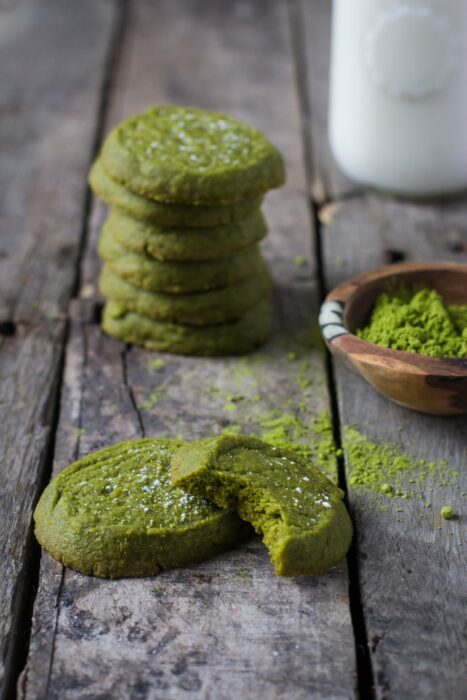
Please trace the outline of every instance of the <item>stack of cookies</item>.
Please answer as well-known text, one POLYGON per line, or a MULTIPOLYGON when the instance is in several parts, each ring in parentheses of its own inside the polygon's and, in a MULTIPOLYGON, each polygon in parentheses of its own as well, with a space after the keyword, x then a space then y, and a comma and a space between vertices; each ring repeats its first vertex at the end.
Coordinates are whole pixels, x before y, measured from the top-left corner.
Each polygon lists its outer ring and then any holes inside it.
POLYGON ((284 165, 280 154, 260 132, 226 115, 186 107, 158 106, 119 124, 106 138, 99 157, 92 167, 89 180, 93 191, 112 207, 101 233, 98 253, 104 261, 100 282, 101 293, 106 297, 102 326, 107 333, 126 342, 141 344, 152 349, 185 354, 216 355, 248 352, 266 340, 270 332, 271 312, 268 293, 272 281, 258 245, 268 230, 260 208, 262 197, 268 189, 279 186, 284 180, 284 165))

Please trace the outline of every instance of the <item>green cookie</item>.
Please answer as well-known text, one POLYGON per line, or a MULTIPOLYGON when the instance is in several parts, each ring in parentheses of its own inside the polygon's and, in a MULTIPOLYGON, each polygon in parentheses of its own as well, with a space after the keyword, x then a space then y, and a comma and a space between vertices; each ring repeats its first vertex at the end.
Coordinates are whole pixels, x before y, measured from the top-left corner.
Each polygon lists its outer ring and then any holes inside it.
POLYGON ((284 164, 280 154, 261 132, 227 115, 194 108, 170 105, 158 105, 121 123, 111 131, 104 142, 100 156, 103 166, 113 179, 137 193, 162 202, 175 202, 212 205, 236 202, 261 195, 270 189, 283 184, 285 177, 284 164))
POLYGON ((352 525, 343 500, 343 492, 310 464, 294 454, 251 437, 226 435, 197 441, 180 448, 172 458, 172 483, 185 489, 194 495, 202 495, 223 508, 236 509, 243 519, 250 522, 263 537, 278 575, 293 576, 323 573, 340 562, 345 556, 352 538, 352 525))
POLYGON ((108 229, 104 224, 98 248, 99 254, 114 273, 138 287, 158 292, 183 293, 196 292, 225 287, 252 276, 258 275, 262 267, 262 259, 257 245, 246 248, 228 258, 214 261, 194 262, 164 262, 130 251, 112 238, 108 229))
POLYGON ((251 277, 222 289, 190 294, 170 294, 149 292, 135 287, 116 275, 105 265, 100 276, 99 285, 102 295, 129 310, 156 321, 162 321, 190 325, 199 325, 220 324, 240 318, 250 308, 259 302, 267 293, 271 286, 270 275, 264 262, 263 266, 257 277, 251 277))
POLYGON ((111 178, 102 167, 99 159, 92 166, 89 176, 89 183, 94 193, 107 203, 138 219, 154 223, 161 226, 207 227, 240 222, 259 208, 261 204, 261 198, 249 198, 237 203, 221 206, 197 206, 181 204, 168 204, 155 201, 134 193, 111 178))
POLYGON ((248 352, 265 342, 271 331, 271 309, 268 301, 262 300, 252 308, 239 320, 219 325, 201 326, 199 327, 158 322, 126 310, 115 302, 109 301, 104 308, 102 327, 105 332, 127 343, 139 344, 153 350, 188 355, 213 356, 241 354, 248 352))
POLYGON ((181 566, 206 559, 230 547, 248 535, 248 531, 235 513, 219 509, 205 499, 191 496, 170 483, 170 459, 175 450, 183 444, 179 440, 161 439, 140 439, 121 443, 99 451, 74 463, 53 479, 43 493, 34 513, 36 538, 51 556, 65 565, 83 573, 112 578, 127 576, 152 576, 165 569, 181 566))
POLYGON ((183 261, 211 260, 229 257, 233 253, 260 241, 266 235, 267 229, 265 221, 259 209, 241 223, 205 228, 161 228, 125 215, 117 210, 113 210, 105 224, 113 239, 135 252, 145 254, 158 260, 183 261))

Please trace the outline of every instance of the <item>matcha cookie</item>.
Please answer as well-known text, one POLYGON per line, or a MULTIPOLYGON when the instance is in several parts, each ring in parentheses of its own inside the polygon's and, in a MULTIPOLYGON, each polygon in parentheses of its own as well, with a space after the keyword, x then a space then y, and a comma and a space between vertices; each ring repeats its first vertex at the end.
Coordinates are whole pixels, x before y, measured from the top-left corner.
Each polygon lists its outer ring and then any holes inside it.
POLYGON ((238 251, 260 241, 266 235, 267 229, 265 221, 260 211, 256 211, 241 223, 213 227, 199 228, 175 227, 163 228, 126 216, 117 210, 113 210, 105 224, 112 238, 130 250, 159 260, 176 261, 200 261, 225 258, 238 251))
POLYGON ((97 160, 92 167, 89 176, 89 184, 94 193, 108 204, 117 208, 138 219, 154 223, 160 226, 207 227, 239 222, 249 216, 261 206, 261 197, 251 199, 251 198, 230 205, 208 206, 201 206, 178 204, 166 204, 152 200, 134 193, 111 178, 97 160))
POLYGON ((126 310, 115 302, 110 301, 105 304, 101 328, 110 335, 128 343, 139 344, 151 349, 179 354, 209 356, 231 355, 249 352, 264 342, 268 338, 271 328, 271 308, 268 300, 263 300, 252 308, 239 320, 224 324, 199 327, 158 322, 126 310))
POLYGON ((285 179, 284 163, 280 154, 261 132, 227 115, 194 108, 170 105, 159 105, 126 120, 113 129, 104 141, 100 157, 102 165, 112 178, 132 191, 160 202, 216 205, 235 202, 260 195, 272 188, 281 185, 285 179))
POLYGON ((137 287, 158 292, 183 293, 196 292, 225 287, 239 281, 258 274, 262 268, 262 260, 258 247, 254 245, 224 259, 214 261, 194 262, 164 262, 130 251, 112 238, 108 229, 104 225, 98 247, 99 254, 113 272, 137 287))
POLYGON ((42 495, 34 513, 36 537, 40 543, 56 560, 80 572, 103 577, 144 576, 155 575, 162 570, 206 559, 230 547, 248 535, 248 530, 235 513, 221 510, 205 499, 192 496, 170 483, 170 459, 175 450, 182 445, 181 441, 165 439, 140 439, 126 442, 104 449, 74 463, 53 479, 42 495))
POLYGON ((352 525, 343 500, 343 493, 322 474, 307 462, 290 452, 267 444, 253 437, 226 436, 204 439, 184 446, 173 455, 172 462, 172 482, 193 494, 202 495, 223 508, 235 508, 243 519, 252 523, 268 548, 277 575, 293 576, 323 573, 340 562, 345 556, 351 541, 352 525))
POLYGON ((198 293, 184 294, 170 294, 150 292, 135 287, 116 275, 105 265, 100 276, 99 287, 103 296, 117 303, 124 308, 156 321, 162 321, 190 325, 204 325, 224 323, 239 318, 245 314, 247 310, 259 302, 267 293, 271 286, 270 276, 265 263, 262 263, 262 267, 257 276, 252 277, 221 289, 198 293))

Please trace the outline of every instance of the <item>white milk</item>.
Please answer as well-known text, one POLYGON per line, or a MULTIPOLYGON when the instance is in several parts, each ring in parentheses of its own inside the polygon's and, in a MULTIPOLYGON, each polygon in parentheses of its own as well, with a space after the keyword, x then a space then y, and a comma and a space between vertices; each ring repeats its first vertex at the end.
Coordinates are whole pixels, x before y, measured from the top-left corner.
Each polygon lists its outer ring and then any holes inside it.
POLYGON ((467 188, 467 0, 334 0, 333 11, 329 128, 331 149, 338 164, 347 175, 361 183, 397 193, 421 196, 443 194, 467 188))

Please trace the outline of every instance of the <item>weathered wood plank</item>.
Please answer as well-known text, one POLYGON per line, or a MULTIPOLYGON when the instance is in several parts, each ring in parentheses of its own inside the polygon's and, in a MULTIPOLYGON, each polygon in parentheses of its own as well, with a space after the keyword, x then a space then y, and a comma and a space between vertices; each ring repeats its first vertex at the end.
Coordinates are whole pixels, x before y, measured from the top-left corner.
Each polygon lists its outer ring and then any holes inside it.
POLYGON ((0 176, 0 206, 2 213, 2 233, 0 267, 1 318, 23 322, 64 314, 76 277, 69 271, 75 269, 83 222, 81 217, 86 189, 83 175, 89 164, 95 131, 99 98, 114 9, 111 0, 102 3, 42 2, 35 3, 23 0, 1 11, 0 45, 2 78, 1 104, 2 114, 2 158, 0 176))
MULTIPOLYGON (((349 497, 358 532, 358 554, 364 616, 374 672, 376 696, 380 698, 460 698, 465 696, 465 659, 467 650, 465 640, 465 556, 462 552, 462 530, 465 517, 465 501, 460 495, 466 488, 467 425, 464 417, 438 418, 414 413, 391 404, 337 362, 335 368, 341 425, 353 425, 375 442, 393 442, 409 454, 435 461, 445 459, 461 472, 459 485, 443 487, 425 495, 425 501, 383 499, 366 494, 355 488, 349 488, 349 497), (451 503, 461 517, 456 521, 443 521, 439 515, 440 506, 451 503), (423 508, 429 500, 433 508, 423 508)), ((368 193, 355 192, 350 198, 340 196, 345 190, 327 154, 325 129, 327 105, 324 84, 327 74, 324 46, 329 39, 329 2, 317 0, 301 4, 301 21, 306 28, 305 46, 311 121, 308 125, 315 161, 312 168, 331 200, 323 206, 319 192, 316 198, 327 285, 332 286, 345 277, 394 260, 449 259, 466 261, 467 256, 467 201, 458 200, 439 205, 418 205, 368 193), (317 62, 316 51, 322 52, 317 62)), ((347 462, 346 469, 348 475, 352 467, 347 462)))
POLYGON ((331 4, 325 0, 288 0, 297 59, 297 73, 299 80, 299 87, 302 92, 302 108, 313 157, 308 165, 310 178, 309 189, 314 202, 319 205, 337 197, 349 195, 361 189, 340 172, 333 160, 326 135, 327 127, 327 110, 322 110, 322 105, 328 102, 330 37, 331 33, 331 4))
POLYGON ((16 635, 27 623, 18 619, 25 586, 26 560, 31 515, 49 449, 66 326, 66 308, 76 279, 81 233, 86 171, 92 152, 103 72, 114 12, 112 3, 34 2, 23 1, 0 8, 0 68, 2 129, 0 139, 0 208, 2 212, 2 232, 0 246, 0 414, 3 450, 1 466, 0 534, 0 696, 6 690, 15 664, 16 635))
MULTIPOLYGON (((235 425, 250 431, 261 429, 260 420, 274 408, 281 412, 300 409, 304 421, 309 421, 328 406, 323 356, 317 349, 304 349, 297 340, 316 312, 316 297, 297 109, 285 7, 282 2, 215 3, 186 0, 175 5, 167 0, 154 4, 143 0, 133 3, 110 108, 109 124, 158 100, 188 103, 227 110, 263 128, 287 155, 289 178, 286 188, 268 198, 266 213, 272 230, 264 249, 275 275, 276 330, 273 339, 263 350, 243 359, 202 359, 165 356, 165 366, 160 372, 150 368, 154 355, 138 348, 128 348, 100 333, 93 310, 97 265, 94 249, 104 207, 95 203, 91 220, 91 237, 83 267, 81 298, 74 303, 62 399, 55 472, 77 456, 119 440, 144 434, 195 437, 235 425), (294 265, 294 256, 303 256, 308 262, 303 268, 294 265), (298 360, 287 359, 287 351, 297 351, 298 360)), ((320 579, 282 580, 274 576, 261 542, 254 540, 246 546, 204 564, 142 580, 102 581, 63 569, 44 554, 36 603, 29 660, 20 687, 22 697, 184 698, 195 692, 199 698, 348 698, 354 696, 354 646, 348 603, 345 564, 320 579)))
POLYGON ((399 201, 370 193, 348 199, 339 199, 319 209, 323 246, 327 260, 325 270, 327 285, 330 289, 344 278, 362 271, 393 262, 416 260, 449 260, 463 262, 467 259, 467 226, 466 222, 467 200, 455 200, 436 206, 427 204, 421 205, 399 201))

